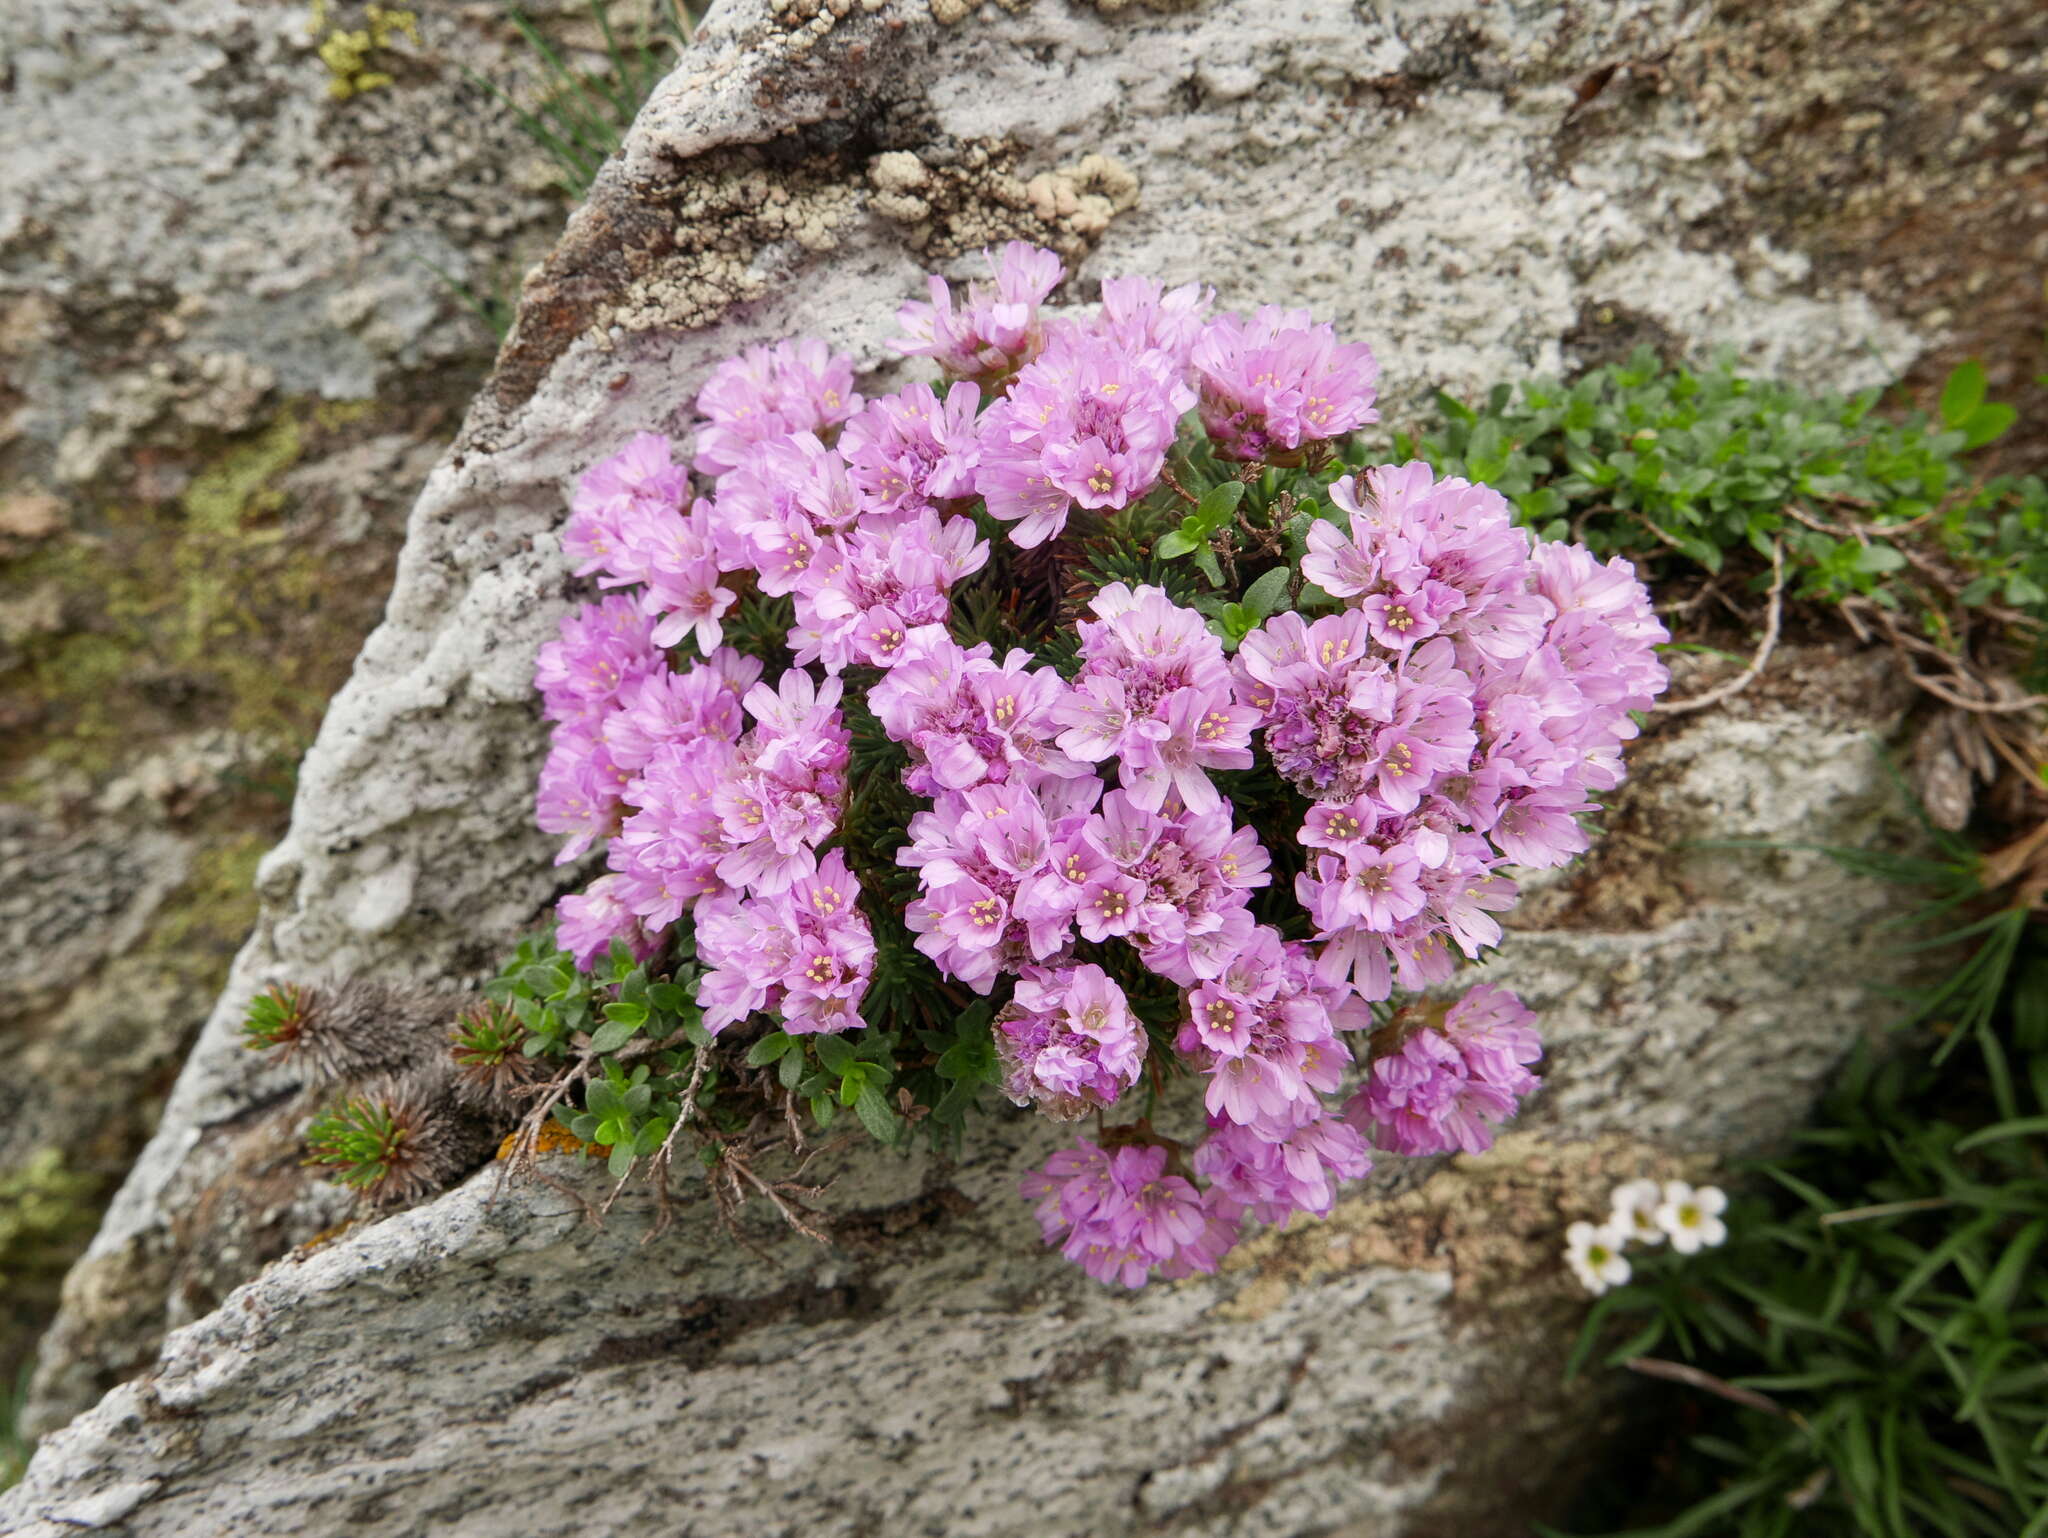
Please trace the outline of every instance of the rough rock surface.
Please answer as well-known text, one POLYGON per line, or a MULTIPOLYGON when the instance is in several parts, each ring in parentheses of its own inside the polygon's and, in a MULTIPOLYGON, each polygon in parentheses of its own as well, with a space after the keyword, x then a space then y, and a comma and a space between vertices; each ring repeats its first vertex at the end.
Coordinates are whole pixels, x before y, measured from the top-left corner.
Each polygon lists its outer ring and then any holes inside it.
MULTIPOLYGON (((1489 1156, 1388 1172, 1320 1223, 1254 1238, 1216 1278, 1114 1294, 1043 1249, 1014 1179, 1059 1133, 1023 1116, 976 1127, 959 1162, 869 1154, 842 1165, 830 1199, 845 1233, 832 1252, 760 1227, 774 1265, 725 1242, 700 1201, 650 1243, 648 1213, 627 1203, 594 1231, 566 1194, 481 1174, 438 1201, 284 1259, 169 1340, 156 1368, 47 1440, 22 1487, 0 1499, 0 1532, 51 1538, 83 1522, 130 1534, 673 1532, 697 1535, 1258 1533, 1473 1534, 1554 1498, 1601 1405, 1560 1385, 1560 1356, 1581 1303, 1558 1258, 1564 1224, 1600 1210, 1611 1184, 1639 1173, 1698 1173, 1783 1131, 1871 1011, 1870 979, 1897 974, 1872 926, 1889 898, 1808 854, 1747 855, 1685 848, 1702 837, 1866 843, 1889 836, 1896 813, 1871 742, 1899 704, 1871 663, 1794 657, 1805 690, 1662 728, 1643 746, 1613 841, 1573 890, 1544 893, 1497 970, 1543 1013, 1552 1052, 1545 1089, 1518 1131, 1489 1156), (1655 905, 1657 921, 1624 931, 1580 928, 1587 896, 1655 905)), ((607 1183, 557 1159, 548 1171, 595 1199, 607 1183)))
MULTIPOLYGON (((1557 1474, 1555 1449, 1531 1433, 1576 1413, 1555 1387, 1555 1344, 1572 1311, 1554 1255, 1564 1221, 1592 1210, 1616 1175, 1744 1150, 1785 1131, 1830 1062, 1877 1011, 1868 986, 1891 970, 1862 934, 1885 901, 1808 856, 1739 859, 1680 847, 1695 838, 1877 837, 1886 797, 1869 740, 1897 720, 1881 690, 1812 662, 1813 685, 1659 728, 1593 871, 1543 895, 1506 963, 1552 1029, 1553 1079, 1523 1138, 1501 1155, 1354 1198, 1334 1224, 1261 1240, 1218 1279, 1115 1298, 1043 1255, 1008 1187, 1022 1156, 992 1133, 959 1169, 873 1157, 849 1172, 836 1200, 871 1216, 872 1244, 768 1270, 688 1225, 641 1249, 631 1215, 592 1237, 549 1194, 518 1190, 487 1207, 488 1179, 269 1272, 171 1340, 162 1366, 50 1440, 0 1513, 41 1533, 42 1513, 168 1533, 198 1519, 217 1531, 481 1531, 591 1521, 574 1499, 603 1494, 602 1525, 626 1526, 636 1500, 665 1531, 857 1530, 871 1517, 918 1531, 1292 1531, 1344 1522, 1363 1532, 1479 1531, 1473 1502, 1518 1500, 1557 1474)), ((208 1306, 234 1268, 184 1289, 193 1193, 219 1190, 237 1136, 281 1088, 233 1042, 243 1001, 265 978, 368 968, 438 979, 476 975, 553 895, 555 876, 524 815, 541 742, 527 689, 530 658, 574 593, 553 539, 572 472, 637 427, 670 424, 711 361, 749 341, 807 329, 880 363, 887 317, 927 263, 1015 233, 1061 245, 1086 280, 1123 269, 1215 281, 1227 302, 1300 301, 1381 347, 1391 407, 1561 362, 1585 314, 1622 313, 1666 340, 1735 343, 1756 367, 1859 383, 1916 345, 1860 296, 1812 290, 1800 256, 1759 239, 1722 251, 1698 234, 1743 194, 1746 166, 1685 94, 1636 91, 1586 125, 1584 83, 1610 60, 1685 50, 1701 18, 1655 0, 1588 9, 1213 5, 1187 12, 804 3, 726 8, 663 87, 546 266, 530 278, 501 364, 419 500, 388 610, 302 768, 290 833, 257 874, 264 912, 152 1142, 73 1278, 36 1387, 44 1425, 83 1407, 159 1328, 208 1306)), ((317 1198, 284 1224, 306 1237, 326 1217, 317 1198)))
MULTIPOLYGON (((0 23, 0 565, 0 1051, 0 1235, 8 1298, 0 1323, 0 1382, 12 1382, 100 1208, 136 1155, 254 917, 253 865, 284 830, 295 765, 381 607, 410 503, 490 361, 495 340, 434 273, 489 296, 546 249, 565 208, 545 161, 465 68, 530 98, 535 64, 496 7, 425 7, 415 26, 335 75, 320 48, 365 22, 365 1, 190 0, 176 5, 19 0, 0 23)), ((527 5, 580 61, 589 17, 577 0, 527 5)))

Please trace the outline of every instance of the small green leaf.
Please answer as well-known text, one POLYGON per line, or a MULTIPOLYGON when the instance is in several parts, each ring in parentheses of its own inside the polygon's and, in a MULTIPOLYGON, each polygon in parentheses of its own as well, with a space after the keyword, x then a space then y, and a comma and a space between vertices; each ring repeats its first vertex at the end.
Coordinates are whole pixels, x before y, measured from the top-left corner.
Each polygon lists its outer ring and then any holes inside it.
POLYGON ((821 1065, 834 1076, 843 1076, 848 1065, 854 1061, 853 1049, 837 1035, 821 1034, 814 1038, 816 1054, 821 1065))
POLYGON ((1962 426, 1984 401, 1987 382, 1983 365, 1974 358, 1958 366, 1949 376, 1942 390, 1939 409, 1943 423, 1950 428, 1962 426))
POLYGON ((780 1060, 794 1045, 794 1039, 782 1031, 774 1031, 763 1037, 749 1048, 745 1060, 749 1067, 760 1067, 780 1060))
POLYGON ((614 1002, 605 1005, 603 1011, 605 1018, 611 1022, 629 1025, 637 1028, 645 1025, 649 1016, 647 1006, 638 1003, 614 1002))
POLYGON ((635 1147, 630 1143, 621 1141, 613 1145, 607 1161, 608 1172, 615 1179, 623 1179, 630 1172, 636 1159, 635 1147))
POLYGON ((1184 525, 1161 536, 1154 546, 1154 556, 1163 559, 1173 559, 1186 555, 1199 547, 1200 540, 1190 535, 1184 525))
POLYGON ((633 1038, 639 1028, 634 1024, 622 1021, 609 1021, 590 1035, 589 1050, 602 1055, 615 1052, 633 1038))
POLYGON ((870 1084, 865 1087, 854 1103, 856 1114, 869 1134, 886 1145, 893 1145, 897 1139, 899 1122, 879 1090, 870 1084))
POLYGON ((2004 434, 2017 421, 2017 413, 2014 407, 2001 403, 1989 403, 1977 407, 1960 425, 1964 433, 1964 449, 1974 449, 1989 443, 2004 434))
POLYGON ((1254 581, 1246 590, 1243 601, 1243 607, 1262 620, 1286 606, 1288 585, 1293 572, 1283 566, 1267 572, 1254 581))
POLYGON ((804 1055, 801 1051, 791 1051, 783 1055, 778 1064, 777 1073, 778 1079, 784 1090, 794 1090, 804 1074, 806 1062, 804 1055))
POLYGON ((648 988, 647 996, 653 1006, 667 1013, 679 1015, 689 1008, 693 1002, 690 996, 683 988, 672 982, 655 983, 648 988))
POLYGON ((1193 515, 1194 520, 1205 534, 1219 530, 1231 522, 1246 490, 1244 483, 1232 480, 1224 482, 1210 488, 1201 498, 1193 515))

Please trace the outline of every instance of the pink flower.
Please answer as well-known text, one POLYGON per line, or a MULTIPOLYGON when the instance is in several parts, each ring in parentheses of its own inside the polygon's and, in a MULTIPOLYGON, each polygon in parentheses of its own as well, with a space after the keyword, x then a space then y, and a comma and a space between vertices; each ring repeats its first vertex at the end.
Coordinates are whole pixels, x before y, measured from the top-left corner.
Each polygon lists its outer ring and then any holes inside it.
POLYGON ((1494 1127, 1512 1117, 1519 1103, 1540 1083, 1524 1066, 1541 1058, 1541 1042, 1533 1027, 1534 1017, 1512 993, 1490 984, 1474 988, 1445 1014, 1440 1030, 1425 1026, 1412 1032, 1395 1053, 1375 1060, 1370 1077, 1345 1106, 1344 1118, 1382 1149, 1410 1156, 1460 1149, 1473 1155, 1492 1147, 1494 1127))
POLYGON ((1265 305, 1249 319, 1227 312, 1210 321, 1192 350, 1192 363, 1201 380, 1200 407, 1203 424, 1221 458, 1283 461, 1306 442, 1338 437, 1379 418, 1373 407, 1378 368, 1369 346, 1339 343, 1330 326, 1314 324, 1308 312, 1265 305))
POLYGON ((985 642, 971 651, 961 648, 939 624, 910 629, 888 673, 869 691, 868 704, 890 737, 911 749, 912 766, 903 776, 909 789, 922 796, 1047 775, 1069 778, 1088 777, 1089 769, 1067 757, 1050 740, 1055 730, 1051 706, 1066 687, 1051 668, 1028 669, 1029 653, 1014 648, 1000 665, 991 660, 985 642))
POLYGON ((818 659, 833 674, 852 664, 893 667, 913 629, 941 624, 948 617, 950 588, 986 563, 988 545, 977 537, 971 520, 958 517, 944 520, 928 509, 896 523, 862 527, 825 541, 795 587, 795 624, 790 633, 791 650, 799 665, 818 659))
POLYGON ((1235 1238, 1234 1227, 1219 1220, 1189 1180, 1166 1172, 1167 1149, 1155 1144, 1126 1145, 1109 1151, 1083 1138, 1075 1148, 1055 1153, 1042 1169, 1028 1174, 1019 1186, 1026 1199, 1038 1199, 1037 1214, 1046 1243, 1061 1243, 1063 1254, 1095 1279, 1134 1288, 1144 1285, 1156 1268, 1166 1276, 1212 1270, 1235 1238))
POLYGON ((971 495, 980 446, 975 423, 981 396, 973 384, 954 383, 942 402, 929 385, 916 383, 892 395, 871 400, 846 426, 839 443, 852 480, 870 508, 881 513, 900 515, 934 509, 938 503, 971 495))
POLYGON ((806 338, 753 347, 717 366, 698 395, 695 468, 716 476, 742 467, 757 444, 792 433, 813 432, 823 435, 855 413, 863 402, 854 390, 851 358, 833 353, 821 340, 806 338))
POLYGON ((974 483, 991 516, 1016 523, 1011 540, 1029 549, 1060 533, 1074 504, 1099 511, 1126 508, 1158 481, 1179 420, 1193 400, 1167 355, 1154 351, 1130 353, 1108 339, 1077 330, 1064 330, 1018 375, 1008 394, 985 412, 980 423, 981 460, 974 483))
POLYGON ((706 737, 726 742, 737 741, 744 726, 739 694, 760 676, 761 663, 726 648, 714 653, 710 665, 698 664, 679 674, 665 668, 641 678, 621 693, 617 707, 604 720, 602 731, 606 749, 614 765, 627 772, 638 772, 662 744, 706 737))
POLYGON ((559 866, 582 856, 598 839, 610 836, 619 824, 622 791, 629 777, 608 757, 602 738, 582 723, 560 725, 553 734, 551 750, 539 777, 535 805, 536 824, 545 832, 569 836, 553 862, 559 866))
POLYGON ((578 968, 588 973, 609 952, 612 940, 623 940, 640 960, 647 960, 659 947, 659 936, 648 932, 621 897, 622 878, 613 873, 599 877, 584 893, 564 895, 557 906, 556 946, 572 953, 578 968))
POLYGON ((535 684, 542 695, 546 716, 558 722, 581 720, 594 731, 601 729, 602 719, 626 687, 666 665, 653 636, 654 625, 630 598, 614 596, 583 607, 560 621, 560 639, 541 646, 535 664, 535 684))
POLYGON ((1091 762, 1114 756, 1119 761, 1121 781, 1135 806, 1156 812, 1172 792, 1191 810, 1208 814, 1222 803, 1206 771, 1251 767, 1250 735, 1258 714, 1230 699, 1229 673, 1220 644, 1196 612, 1174 605, 1161 589, 1112 583, 1090 600, 1098 621, 1078 621, 1084 665, 1071 690, 1053 705, 1054 718, 1068 728, 1057 739, 1062 750, 1074 759, 1091 762))
POLYGON ((1034 1104, 1056 1120, 1074 1120, 1093 1109, 1112 1105, 1139 1077, 1147 1048, 1146 1035, 1131 1013, 1122 990, 1096 965, 1061 968, 1027 967, 1017 983, 1013 1000, 997 1017, 995 1040, 1005 1066, 1005 1090, 1018 1105, 1034 1104))
POLYGON ((1065 275, 1055 253, 1015 240, 1004 246, 999 262, 984 252, 993 280, 968 284, 963 302, 957 310, 947 281, 935 275, 928 278, 930 301, 904 304, 896 316, 906 336, 891 342, 892 349, 908 356, 928 356, 955 377, 994 384, 1031 360, 1043 341, 1038 308, 1065 275))
POLYGON ((596 463, 580 478, 571 502, 572 514, 562 536, 563 549, 576 564, 577 576, 598 574, 606 586, 640 580, 626 551, 623 530, 629 524, 654 516, 679 514, 688 494, 687 470, 672 462, 672 445, 664 435, 641 432, 615 454, 596 463))
POLYGON ((1203 329, 1206 315, 1214 299, 1213 291, 1193 282, 1167 291, 1158 280, 1147 277, 1114 277, 1101 282, 1101 313, 1095 327, 1129 352, 1157 351, 1168 355, 1178 372, 1186 367, 1191 352, 1203 329))
POLYGON ((1338 1184, 1360 1178, 1371 1170, 1370 1154, 1360 1133, 1340 1119, 1325 1114, 1289 1130, 1282 1138, 1269 1139, 1255 1129, 1227 1121, 1217 1124, 1193 1156, 1194 1171, 1211 1183, 1211 1203, 1250 1214, 1261 1223, 1283 1223, 1297 1211, 1324 1218, 1332 1210, 1338 1184))
POLYGON ((695 920, 698 954, 708 970, 698 990, 705 1029, 715 1035, 757 1011, 779 1013, 781 1028, 792 1034, 835 1033, 864 1027, 857 1009, 871 980, 876 949, 867 919, 859 907, 861 889, 837 849, 818 860, 815 872, 774 896, 745 896, 725 890, 700 903, 695 920))

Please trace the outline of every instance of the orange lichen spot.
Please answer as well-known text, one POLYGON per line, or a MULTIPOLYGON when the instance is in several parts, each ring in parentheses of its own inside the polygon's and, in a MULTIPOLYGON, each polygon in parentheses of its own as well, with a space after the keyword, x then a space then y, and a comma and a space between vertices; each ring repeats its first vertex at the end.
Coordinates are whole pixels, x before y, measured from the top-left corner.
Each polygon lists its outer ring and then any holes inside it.
MULTIPOLYGON (((536 1154, 581 1154, 591 1147, 551 1117, 542 1126, 536 1138, 534 1150, 536 1154)), ((521 1134, 517 1130, 502 1139, 496 1155, 498 1161, 511 1159, 521 1134)))

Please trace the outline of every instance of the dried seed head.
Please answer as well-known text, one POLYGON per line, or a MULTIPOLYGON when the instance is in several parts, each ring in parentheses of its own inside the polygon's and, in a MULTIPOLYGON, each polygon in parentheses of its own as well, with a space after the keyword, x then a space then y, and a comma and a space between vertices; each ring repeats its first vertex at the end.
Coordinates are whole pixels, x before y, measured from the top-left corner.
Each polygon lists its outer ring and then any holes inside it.
POLYGON ((509 1007, 485 1000, 469 1006, 458 1017, 448 1037, 450 1057, 456 1068, 452 1091, 459 1102, 476 1113, 499 1121, 516 1120, 529 1103, 517 1092, 540 1081, 546 1070, 542 1061, 524 1053, 527 1030, 509 1007))
POLYGON ((282 1060, 304 1062, 318 1082, 335 1082, 400 1069, 437 1054, 446 1024, 461 1004, 455 996, 352 978, 337 982, 277 985, 253 1002, 244 1025, 245 1043, 253 1048, 274 1048, 282 1060))

